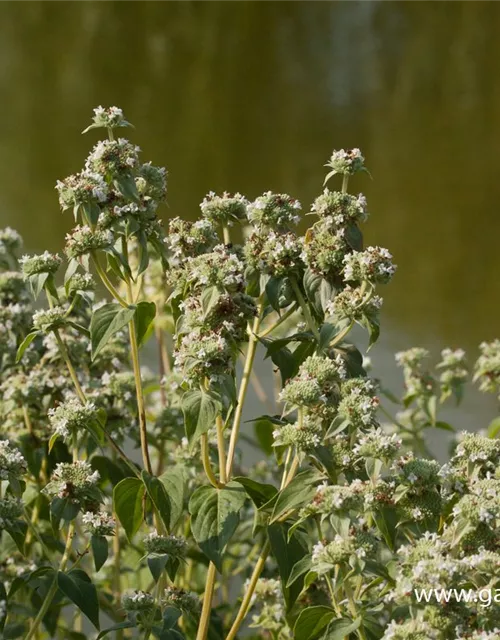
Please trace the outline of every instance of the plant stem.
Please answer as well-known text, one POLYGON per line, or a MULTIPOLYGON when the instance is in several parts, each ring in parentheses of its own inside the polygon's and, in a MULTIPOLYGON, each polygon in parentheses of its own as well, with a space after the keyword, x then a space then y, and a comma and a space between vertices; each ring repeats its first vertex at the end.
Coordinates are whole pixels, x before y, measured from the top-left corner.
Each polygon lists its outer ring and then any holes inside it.
POLYGON ((197 633, 196 640, 206 640, 210 618, 211 608, 215 584, 216 568, 214 564, 210 562, 207 573, 203 602, 199 625, 197 633))
MULTIPOLYGON (((258 559, 245 594, 239 609, 238 613, 228 634, 225 640, 233 640, 236 636, 242 623, 250 609, 252 597, 256 587, 259 578, 265 565, 266 560, 271 548, 269 540, 267 540, 264 545, 258 559)), ((297 455, 287 475, 285 469, 284 473, 281 488, 287 486, 292 479, 299 465, 297 455)))
POLYGON ((224 224, 222 229, 223 231, 223 236, 224 244, 228 245, 229 244, 231 243, 229 228, 225 225, 224 224))
POLYGON ((332 341, 329 345, 330 348, 333 347, 342 342, 342 341, 348 334, 351 330, 354 325, 354 321, 351 321, 347 327, 346 327, 336 335, 332 341))
POLYGON ((225 640, 232 640, 235 638, 242 623, 247 614, 251 604, 252 597, 270 551, 270 542, 266 541, 260 554, 249 582, 248 587, 239 609, 238 613, 228 634, 225 640))
POLYGON ((348 183, 349 179, 349 175, 348 174, 344 174, 343 176, 342 187, 342 193, 347 193, 348 183))
POLYGON ((290 279, 291 284, 300 306, 309 328, 315 337, 319 343, 320 334, 315 322, 311 314, 309 307, 304 299, 299 286, 294 277, 290 279))
POLYGON ((278 327, 292 315, 297 309, 297 305, 295 302, 285 313, 281 315, 277 321, 266 328, 259 334, 259 338, 263 338, 273 331, 278 327))
POLYGON ((54 335, 56 339, 57 344, 62 357, 68 369, 78 397, 80 401, 84 404, 86 403, 86 397, 83 391, 72 363, 66 346, 61 337, 58 329, 54 329, 54 335))
POLYGON ((235 452, 237 442, 241 423, 243 408, 250 379, 255 357, 258 340, 257 334, 262 320, 263 310, 263 302, 261 298, 257 308, 257 314, 255 318, 249 340, 245 363, 236 406, 232 427, 229 445, 226 470, 226 475, 228 480, 231 478, 235 452))
POLYGON ((106 273, 100 264, 97 256, 95 252, 92 252, 91 255, 95 268, 103 283, 115 300, 123 307, 128 307, 128 303, 118 292, 108 277, 106 273))
MULTIPOLYGON (((153 471, 151 461, 149 454, 148 445, 147 428, 145 406, 142 385, 138 345, 137 341, 135 321, 133 317, 129 324, 129 334, 132 360, 134 375, 139 418, 140 438, 143 462, 146 469, 149 474, 153 475, 153 471)), ((127 286, 127 298, 128 304, 133 304, 133 297, 131 283, 128 279, 127 286)))
POLYGON ((217 439, 219 462, 219 470, 220 484, 225 485, 227 481, 226 470, 226 452, 225 454, 224 427, 222 417, 219 413, 216 419, 217 439))
MULTIPOLYGON (((25 640, 31 640, 37 633, 40 625, 47 612, 58 589, 57 580, 57 572, 56 572, 52 583, 38 612, 28 633, 25 637, 25 640)), ((75 531, 75 522, 71 521, 69 525, 64 553, 60 562, 58 571, 64 572, 70 555, 72 542, 75 531)))
POLYGON ((208 440, 206 433, 201 435, 200 441, 201 445, 201 449, 202 461, 206 476, 210 483, 216 488, 220 488, 220 484, 211 467, 209 455, 208 440))

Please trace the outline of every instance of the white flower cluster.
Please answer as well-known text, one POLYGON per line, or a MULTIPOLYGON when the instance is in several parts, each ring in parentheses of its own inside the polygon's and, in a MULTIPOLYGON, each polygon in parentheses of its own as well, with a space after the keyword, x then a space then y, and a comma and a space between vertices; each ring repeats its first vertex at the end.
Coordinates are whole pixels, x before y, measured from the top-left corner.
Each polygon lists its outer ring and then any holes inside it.
POLYGON ((302 208, 300 202, 286 194, 278 194, 268 191, 254 201, 248 204, 248 220, 255 226, 259 228, 276 229, 285 229, 292 225, 298 224, 300 217, 298 213, 302 208))
POLYGON ((125 119, 121 108, 114 106, 106 108, 99 106, 94 108, 93 125, 88 129, 98 127, 111 128, 131 126, 125 119))
POLYGON ((203 219, 192 222, 183 220, 177 217, 170 220, 167 234, 164 241, 167 247, 171 266, 175 268, 184 266, 184 262, 186 258, 196 256, 211 250, 217 245, 218 239, 212 222, 206 219, 203 219))
POLYGON ((80 173, 67 177, 64 181, 58 180, 55 187, 58 192, 60 206, 64 210, 81 205, 105 203, 109 195, 109 189, 108 185, 102 176, 98 172, 87 169, 80 173))
POLYGON ((124 593, 122 597, 122 605, 124 610, 128 612, 144 612, 151 611, 155 606, 155 600, 153 595, 143 591, 139 590, 127 593, 124 593))
POLYGON ((384 248, 371 246, 363 251, 354 251, 346 255, 343 260, 344 264, 343 274, 346 281, 361 283, 364 281, 374 284, 386 284, 391 280, 396 270, 396 266, 392 263, 392 256, 388 250, 384 248))
POLYGON ((90 423, 97 418, 96 408, 94 404, 89 402, 82 404, 77 398, 70 398, 55 408, 49 409, 48 414, 50 423, 56 434, 65 439, 76 433, 89 427, 90 423))
POLYGON ((100 536, 109 536, 114 535, 116 523, 113 517, 104 511, 94 512, 87 511, 82 516, 82 522, 86 525, 86 529, 91 535, 100 536))
POLYGON ((341 387, 341 399, 338 406, 338 411, 339 415, 350 423, 355 428, 365 429, 368 427, 378 425, 376 415, 379 404, 379 400, 375 393, 375 386, 372 380, 362 378, 352 378, 344 382, 341 387))
POLYGON ((166 606, 171 606, 181 610, 182 611, 189 614, 196 614, 200 607, 200 603, 198 595, 195 593, 183 590, 174 586, 169 586, 164 590, 163 599, 163 604, 166 606))
POLYGON ((321 421, 317 418, 306 414, 303 417, 292 424, 286 424, 279 427, 273 431, 274 446, 293 446, 302 451, 309 451, 318 446, 322 442, 323 429, 321 421))
POLYGON ((364 222, 368 219, 367 205, 367 201, 363 193, 356 196, 341 192, 331 191, 326 187, 323 193, 317 197, 311 207, 311 213, 315 213, 322 218, 330 218, 333 226, 341 228, 353 223, 356 224, 364 222))
POLYGON ((408 622, 401 623, 394 620, 390 622, 383 635, 381 640, 438 640, 440 636, 439 631, 432 627, 428 622, 421 620, 411 620, 408 622))
POLYGON ((100 494, 97 486, 100 476, 97 471, 93 471, 91 465, 86 461, 79 460, 71 463, 58 463, 53 473, 51 480, 43 490, 43 492, 50 497, 66 498, 75 503, 79 503, 89 500, 95 502, 100 501, 100 494))
POLYGON ((392 460, 399 450, 402 444, 402 439, 396 434, 389 435, 383 433, 380 427, 362 435, 353 448, 354 453, 364 458, 374 458, 386 461, 392 460))
POLYGON ((466 382, 469 374, 465 351, 462 349, 453 350, 448 348, 441 351, 441 362, 437 365, 437 369, 441 371, 439 379, 442 391, 441 399, 443 400, 453 393, 457 399, 461 399, 463 386, 466 382))
POLYGON ((0 440, 0 480, 8 480, 10 475, 18 479, 26 473, 27 466, 25 458, 17 448, 11 446, 9 440, 0 440))
POLYGON ((474 381, 479 381, 479 387, 481 391, 488 392, 492 392, 500 395, 500 340, 497 339, 491 342, 484 342, 480 344, 480 355, 474 367, 474 381))
POLYGON ((20 258, 19 262, 22 267, 23 273, 26 278, 42 273, 52 274, 56 272, 62 261, 61 256, 45 251, 43 254, 30 256, 29 255, 25 255, 20 258))
POLYGON ((7 497, 0 500, 0 531, 3 529, 9 529, 15 526, 16 521, 23 512, 22 504, 20 500, 13 498, 7 497))
POLYGON ((66 243, 65 252, 69 259, 77 258, 93 251, 109 248, 113 242, 113 235, 111 231, 107 230, 96 229, 92 230, 88 225, 79 225, 74 228, 72 232, 66 235, 66 243))
POLYGON ((239 193, 232 194, 225 192, 220 196, 213 192, 209 192, 200 205, 201 212, 204 218, 215 224, 221 224, 230 226, 237 220, 243 220, 246 216, 248 201, 244 196, 239 193))
POLYGON ((327 166, 332 168, 333 172, 345 175, 353 175, 364 168, 364 161, 365 159, 359 148, 354 148, 349 150, 342 149, 333 151, 331 158, 327 166))
POLYGON ((65 326, 67 322, 66 317, 66 309, 60 306, 56 306, 51 309, 41 309, 36 311, 33 315, 33 325, 34 329, 44 332, 52 331, 61 327, 65 326))
POLYGON ((147 553, 150 554, 163 554, 168 555, 174 558, 182 558, 186 555, 187 547, 186 539, 171 535, 161 535, 156 531, 154 531, 144 538, 143 542, 147 553))
POLYGON ((328 302, 325 309, 326 313, 338 319, 346 318, 354 321, 359 320, 365 315, 376 319, 382 306, 383 300, 380 296, 363 292, 361 288, 354 288, 347 284, 345 288, 338 293, 333 300, 328 302))

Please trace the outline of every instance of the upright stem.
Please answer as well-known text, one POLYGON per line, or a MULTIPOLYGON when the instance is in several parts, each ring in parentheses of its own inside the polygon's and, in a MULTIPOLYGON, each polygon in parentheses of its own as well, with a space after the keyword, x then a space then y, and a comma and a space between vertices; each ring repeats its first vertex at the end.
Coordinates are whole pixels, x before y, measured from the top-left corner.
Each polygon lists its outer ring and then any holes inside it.
MULTIPOLYGON (((47 593, 39 611, 28 633, 25 637, 25 640, 31 640, 37 634, 38 629, 51 605, 53 599, 58 589, 57 580, 57 572, 56 572, 52 583, 47 593)), ((59 571, 64 571, 66 567, 70 554, 72 542, 75 531, 75 521, 73 520, 69 524, 64 553, 59 565, 59 571)))
POLYGON ((255 318, 249 340, 244 368, 234 415, 229 445, 226 470, 226 475, 228 480, 231 478, 233 466, 235 451, 239 434, 243 409, 253 366, 255 357, 258 339, 257 334, 262 320, 263 308, 263 301, 261 300, 258 305, 257 310, 257 315, 255 318))
MULTIPOLYGON (((140 437, 143 462, 145 467, 149 474, 153 475, 153 471, 150 456, 149 457, 147 430, 146 415, 142 384, 140 366, 138 345, 137 341, 135 321, 133 317, 129 324, 129 336, 130 340, 132 361, 134 374, 139 420, 140 437)), ((131 284, 129 280, 127 283, 127 301, 129 305, 133 303, 133 297, 131 284)))
POLYGON ((241 604, 238 613, 228 634, 225 640, 233 640, 236 636, 241 625, 248 612, 257 583, 261 574, 270 551, 270 542, 266 541, 260 554, 249 582, 248 587, 241 604))
POLYGON ((212 469, 209 456, 209 451, 207 433, 201 435, 200 441, 201 445, 201 451, 202 461, 205 473, 209 481, 215 488, 219 488, 220 484, 212 469))
POLYGON ((349 179, 349 175, 348 174, 344 174, 343 176, 342 187, 342 193, 347 193, 348 183, 349 179))
POLYGON ((92 252, 91 255, 95 268, 103 283, 113 297, 121 306, 126 307, 128 306, 127 302, 123 298, 118 292, 108 277, 106 273, 100 264, 97 256, 95 252, 92 252))
POLYGON ((216 568, 214 564, 210 562, 207 573, 205 590, 200 620, 196 640, 206 640, 209 624, 213 596, 215 584, 216 568))
MULTIPOLYGON (((253 595, 259 578, 264 568, 267 557, 270 551, 270 543, 268 539, 263 547, 258 559, 245 594, 239 609, 238 613, 228 634, 225 640, 234 640, 250 608, 253 595)), ((289 472, 285 468, 283 476, 281 488, 286 487, 292 480, 297 470, 299 465, 297 456, 295 458, 289 472)))
POLYGON ((226 468, 226 455, 225 451, 224 430, 224 426, 221 414, 219 414, 216 419, 217 440, 218 448, 219 464, 219 468, 220 484, 225 485, 227 481, 226 468))

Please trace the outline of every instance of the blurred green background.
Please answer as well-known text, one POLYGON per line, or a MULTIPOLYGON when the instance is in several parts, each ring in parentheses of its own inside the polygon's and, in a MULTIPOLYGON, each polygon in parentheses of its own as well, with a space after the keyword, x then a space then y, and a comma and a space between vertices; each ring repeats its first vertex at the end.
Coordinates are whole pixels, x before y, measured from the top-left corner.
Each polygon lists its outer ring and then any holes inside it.
MULTIPOLYGON (((143 148, 145 157, 169 170, 169 204, 162 216, 198 216, 198 204, 208 190, 239 190, 251 198, 266 190, 290 192, 307 206, 321 190, 326 162, 333 148, 360 146, 374 179, 356 177, 349 186, 366 194, 372 215, 364 230, 367 243, 388 246, 400 268, 392 284, 384 290, 383 338, 372 354, 382 373, 394 379, 393 351, 418 344, 437 352, 444 346, 464 346, 475 357, 478 343, 499 336, 498 320, 500 280, 498 276, 500 113, 500 3, 486 2, 124 2, 0 2, 0 226, 12 225, 24 235, 27 252, 62 249, 64 234, 72 225, 72 215, 59 212, 54 182, 80 169, 97 134, 81 135, 95 105, 119 105, 137 128, 130 136, 143 148)), ((461 421, 471 429, 494 415, 494 401, 471 394, 461 421)))

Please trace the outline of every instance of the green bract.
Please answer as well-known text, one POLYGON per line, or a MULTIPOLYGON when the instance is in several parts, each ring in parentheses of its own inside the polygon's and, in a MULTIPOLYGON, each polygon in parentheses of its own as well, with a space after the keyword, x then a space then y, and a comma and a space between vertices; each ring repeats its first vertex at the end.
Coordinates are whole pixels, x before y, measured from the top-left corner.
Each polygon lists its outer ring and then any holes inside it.
POLYGON ((361 326, 370 348, 380 335, 380 286, 389 284, 396 270, 388 250, 364 245, 361 227, 368 217, 366 199, 347 190, 366 168, 360 149, 333 151, 327 180, 341 173, 337 190, 323 189, 308 209, 309 229, 299 226, 301 206, 293 196, 268 192, 254 199, 238 194, 206 195, 199 220, 169 219, 166 234, 159 214, 166 197, 166 170, 143 161, 136 143, 114 136, 117 128, 131 127, 120 108, 97 108, 87 132, 105 135, 93 147, 81 171, 57 183, 61 209, 72 209, 76 224, 66 238, 66 263, 52 253, 20 258, 22 240, 12 228, 0 232, 0 533, 0 636, 7 638, 75 638, 129 637, 166 640, 257 640, 498 640, 500 588, 500 419, 494 419, 486 432, 457 433, 442 417, 443 404, 462 400, 471 371, 481 390, 498 394, 500 387, 500 340, 481 344, 479 361, 470 365, 462 349, 444 349, 435 369, 423 348, 397 353, 405 388, 400 399, 369 374, 370 361, 351 340, 353 325, 361 326), (444 464, 433 457, 425 435, 430 428, 450 436, 451 454, 444 464), (463 590, 470 596, 439 601, 441 590, 463 590), (252 447, 256 464, 249 464, 242 444, 252 447), (82 627, 81 613, 94 628, 82 627))

